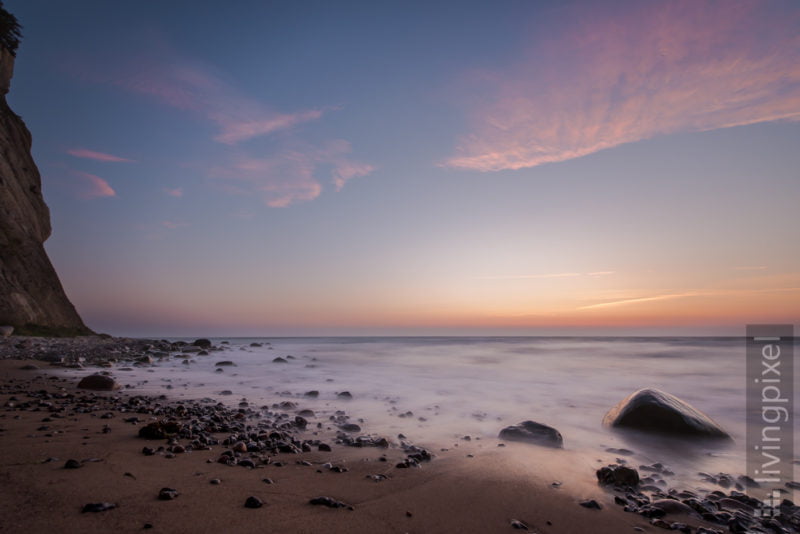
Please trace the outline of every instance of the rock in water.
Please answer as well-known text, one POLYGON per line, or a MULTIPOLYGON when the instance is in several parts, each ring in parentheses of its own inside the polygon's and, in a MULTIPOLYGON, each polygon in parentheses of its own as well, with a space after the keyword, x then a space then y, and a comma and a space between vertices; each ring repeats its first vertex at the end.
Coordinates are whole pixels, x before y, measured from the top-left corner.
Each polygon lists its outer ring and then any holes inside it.
MULTIPOLYGON (((13 51, 0 45, 0 252, 0 324, 14 326, 18 334, 37 335, 86 335, 92 333, 85 325, 66 295, 43 246, 51 233, 50 214, 41 192, 41 178, 30 152, 32 140, 30 133, 21 119, 7 105, 5 97, 9 90, 15 61, 13 51)), ((11 16, 3 10, 3 14, 11 16)))
POLYGON ((101 391, 110 391, 118 389, 121 387, 112 377, 105 375, 95 374, 84 377, 79 383, 77 387, 81 389, 85 389, 101 391))
POLYGON ((603 422, 607 426, 633 429, 655 433, 668 434, 678 436, 689 436, 730 439, 729 435, 712 419, 687 403, 674 396, 656 389, 641 389, 620 402, 605 415, 603 422))
POLYGON ((210 340, 205 338, 201 338, 196 340, 191 344, 194 346, 204 348, 210 348, 212 344, 210 340))
POLYGON ((504 428, 499 434, 500 439, 515 441, 522 441, 555 448, 563 448, 563 438, 559 431, 554 428, 543 424, 528 420, 515 425, 504 428))

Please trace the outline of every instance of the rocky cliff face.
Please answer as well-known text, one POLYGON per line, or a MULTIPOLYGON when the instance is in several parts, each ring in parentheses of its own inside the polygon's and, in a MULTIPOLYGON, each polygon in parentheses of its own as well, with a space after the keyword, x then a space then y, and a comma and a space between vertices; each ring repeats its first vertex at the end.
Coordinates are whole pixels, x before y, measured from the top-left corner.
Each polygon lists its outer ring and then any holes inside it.
POLYGON ((23 122, 7 105, 5 96, 9 90, 15 58, 8 50, 0 47, 0 325, 13 325, 17 333, 33 333, 47 335, 77 335, 90 333, 66 295, 42 244, 51 234, 49 210, 42 196, 40 175, 30 153, 31 135, 23 122))

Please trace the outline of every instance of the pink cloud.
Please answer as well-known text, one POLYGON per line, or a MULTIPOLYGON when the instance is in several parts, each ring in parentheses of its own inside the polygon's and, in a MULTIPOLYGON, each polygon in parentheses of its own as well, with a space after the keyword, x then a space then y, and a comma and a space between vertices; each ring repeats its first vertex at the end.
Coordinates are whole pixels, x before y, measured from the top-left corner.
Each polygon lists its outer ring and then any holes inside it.
POLYGON ((260 136, 291 128, 302 123, 319 119, 325 111, 316 109, 304 110, 293 113, 280 113, 247 96, 225 80, 209 66, 183 58, 166 45, 155 43, 157 50, 151 51, 149 58, 111 63, 103 71, 92 71, 87 64, 74 62, 67 67, 74 75, 95 83, 105 83, 122 88, 127 91, 148 96, 168 106, 193 113, 215 124, 220 131, 213 139, 224 144, 233 145, 260 136))
POLYGON ((75 157, 107 162, 134 162, 134 160, 121 157, 105 153, 79 148, 67 150, 67 153, 75 157))
POLYGON ((311 110, 292 114, 280 114, 255 120, 244 119, 240 120, 230 117, 221 117, 216 120, 223 131, 213 138, 219 142, 232 145, 244 140, 286 129, 301 123, 320 118, 324 112, 320 110, 311 110))
POLYGON ((81 180, 82 184, 79 194, 80 198, 89 199, 107 197, 115 197, 116 193, 106 180, 95 175, 79 171, 72 171, 72 174, 81 180))
POLYGON ((323 187, 318 176, 323 173, 323 168, 330 168, 330 178, 340 191, 346 181, 355 177, 368 175, 374 168, 370 165, 351 160, 347 156, 351 150, 350 143, 343 140, 336 140, 326 144, 319 148, 307 147, 281 150, 267 157, 257 158, 239 155, 230 165, 213 169, 212 176, 219 179, 220 186, 232 194, 256 194, 261 196, 268 207, 286 207, 295 203, 313 200, 322 193, 323 187))
POLYGON ((165 194, 169 196, 176 197, 182 197, 184 193, 182 188, 164 188, 163 190, 165 194))
POLYGON ((445 166, 483 171, 525 168, 579 157, 605 149, 663 134, 702 131, 776 120, 800 120, 800 10, 790 4, 763 2, 724 3, 680 0, 668 2, 629 2, 623 10, 594 9, 583 4, 566 30, 558 29, 532 44, 525 59, 510 67, 481 75, 490 97, 471 106, 471 134, 461 137, 456 155, 445 162, 445 166))
POLYGON ((336 164, 332 173, 332 179, 337 191, 341 191, 346 182, 354 178, 368 175, 375 170, 374 166, 368 164, 355 162, 345 160, 336 164))

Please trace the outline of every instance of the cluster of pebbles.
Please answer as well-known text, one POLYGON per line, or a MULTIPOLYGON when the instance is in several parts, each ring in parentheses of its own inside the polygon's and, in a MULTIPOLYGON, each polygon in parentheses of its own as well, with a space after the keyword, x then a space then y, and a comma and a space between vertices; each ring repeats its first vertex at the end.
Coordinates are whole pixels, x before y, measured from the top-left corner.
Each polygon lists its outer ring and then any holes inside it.
MULTIPOLYGON (((698 534, 755 533, 787 534, 800 532, 800 508, 788 499, 783 499, 768 515, 760 513, 764 503, 741 491, 746 487, 755 487, 757 483, 745 475, 737 478, 735 484, 739 489, 733 489, 726 493, 719 490, 709 491, 705 490, 699 491, 668 489, 659 486, 665 481, 657 475, 668 475, 673 473, 659 462, 651 465, 642 465, 638 469, 649 474, 641 479, 638 470, 625 465, 613 464, 597 469, 596 474, 599 484, 611 488, 615 493, 614 501, 627 512, 636 513, 648 519, 652 525, 665 529, 698 534), (699 527, 695 529, 682 521, 669 520, 674 515, 705 521, 720 527, 699 527)), ((715 480, 733 481, 733 476, 721 473, 715 480)))
MULTIPOLYGON (((2 408, 7 411, 26 411, 45 412, 44 423, 81 414, 92 414, 102 419, 118 418, 136 428, 132 433, 149 442, 161 442, 142 446, 142 455, 170 458, 193 451, 218 451, 210 462, 253 469, 269 465, 280 467, 287 463, 283 456, 316 451, 331 452, 335 446, 399 449, 403 456, 396 468, 416 467, 434 457, 429 451, 406 441, 403 436, 396 442, 381 436, 365 435, 343 410, 338 410, 327 419, 311 424, 308 418, 316 418, 312 410, 300 410, 294 402, 288 401, 257 407, 243 400, 235 408, 209 398, 190 401, 168 399, 165 395, 151 396, 115 393, 119 386, 107 373, 85 376, 79 383, 77 390, 63 388, 35 389, 26 381, 6 383, 0 391, 9 396, 2 408), (101 390, 107 393, 99 394, 86 390, 101 390)), ((202 338, 194 343, 93 338, 88 342, 77 338, 72 340, 31 339, 6 341, 0 349, 0 357, 30 359, 32 355, 37 360, 68 367, 121 365, 169 356, 171 352, 190 354, 221 350, 202 338)), ((311 498, 308 504, 354 510, 353 506, 327 496, 311 498)), ((85 505, 80 511, 94 513, 117 509, 118 503, 94 502, 85 505)), ((162 488, 157 495, 158 500, 174 500, 181 494, 176 488, 162 488)), ((252 495, 243 503, 246 508, 258 508, 266 503, 252 495)), ((320 466, 332 472, 344 473, 347 468, 329 463, 320 466)), ((65 469, 81 468, 81 462, 66 460, 65 469)), ((369 476, 376 482, 389 479, 387 474, 369 476)), ((311 466, 311 462, 298 460, 294 463, 311 466)), ((387 463, 388 458, 385 454, 378 459, 387 463)), ((33 370, 36 366, 31 364, 24 367, 33 370)), ((305 396, 314 397, 314 391, 305 396)), ((343 398, 352 396, 348 391, 343 398)))

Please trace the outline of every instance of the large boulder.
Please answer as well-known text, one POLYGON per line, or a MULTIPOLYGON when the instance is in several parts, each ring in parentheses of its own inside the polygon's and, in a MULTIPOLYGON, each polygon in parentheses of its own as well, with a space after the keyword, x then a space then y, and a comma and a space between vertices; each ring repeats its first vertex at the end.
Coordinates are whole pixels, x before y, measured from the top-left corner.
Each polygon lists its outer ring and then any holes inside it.
POLYGON ((681 437, 689 436, 715 438, 730 438, 729 434, 724 431, 715 421, 690 405, 674 396, 660 390, 646 388, 635 392, 620 402, 605 415, 603 422, 607 426, 633 429, 653 433, 666 434, 681 437))
POLYGON ((79 381, 77 388, 84 389, 102 391, 112 391, 120 388, 121 386, 110 376, 100 374, 88 375, 79 381))
POLYGON ((521 441, 549 447, 559 448, 563 448, 563 438, 559 431, 552 427, 543 424, 528 420, 515 425, 509 426, 501 430, 499 434, 500 439, 512 441, 521 441))

